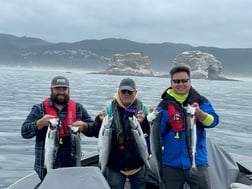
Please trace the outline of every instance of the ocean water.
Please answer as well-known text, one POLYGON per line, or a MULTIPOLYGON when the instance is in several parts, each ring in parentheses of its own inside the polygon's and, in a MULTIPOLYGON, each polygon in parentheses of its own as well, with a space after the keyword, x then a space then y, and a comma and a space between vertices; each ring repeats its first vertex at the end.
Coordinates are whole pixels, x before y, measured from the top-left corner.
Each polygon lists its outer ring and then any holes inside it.
MULTIPOLYGON (((70 97, 83 104, 93 118, 111 101, 112 97, 117 90, 119 83, 124 76, 99 75, 95 74, 88 74, 88 71, 72 70, 60 70, 17 68, 0 67, 0 84, 1 88, 0 93, 1 98, 0 105, 0 188, 5 188, 17 180, 33 171, 34 157, 34 139, 23 139, 20 134, 21 126, 26 117, 34 104, 40 103, 45 98, 50 96, 50 82, 53 77, 57 75, 63 75, 70 79, 70 97)), ((207 130, 207 134, 211 139, 229 152, 250 156, 252 155, 252 144, 251 140, 252 136, 252 107, 251 103, 252 99, 252 78, 240 78, 242 81, 222 81, 192 80, 192 84, 195 89, 210 100, 220 117, 220 123, 216 128, 207 130)), ((170 83, 169 78, 132 77, 136 82, 138 90, 138 97, 148 106, 155 107, 160 100, 160 96, 170 83)), ((96 149, 97 139, 82 136, 82 148, 84 155, 96 149)))

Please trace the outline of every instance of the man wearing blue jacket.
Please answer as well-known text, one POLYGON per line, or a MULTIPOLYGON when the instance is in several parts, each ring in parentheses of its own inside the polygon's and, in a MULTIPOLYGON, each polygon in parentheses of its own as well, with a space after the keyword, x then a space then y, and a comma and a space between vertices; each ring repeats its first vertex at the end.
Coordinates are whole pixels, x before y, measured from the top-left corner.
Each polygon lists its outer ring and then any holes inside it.
POLYGON ((162 159, 163 168, 162 166, 163 181, 165 185, 165 188, 182 189, 184 184, 187 183, 191 189, 209 189, 211 188, 209 179, 207 150, 206 145, 206 129, 216 127, 219 121, 219 117, 216 113, 209 100, 205 97, 201 95, 191 86, 190 69, 185 66, 175 66, 170 70, 171 82, 170 80, 171 87, 165 90, 161 97, 162 99, 157 108, 157 112, 162 112, 162 117, 160 125, 161 129, 162 141, 163 148, 162 159), (196 122, 196 153, 194 161, 195 161, 196 167, 194 171, 192 171, 192 158, 189 152, 188 137, 186 115, 187 113, 185 107, 187 107, 190 106, 194 108, 194 114, 196 122))

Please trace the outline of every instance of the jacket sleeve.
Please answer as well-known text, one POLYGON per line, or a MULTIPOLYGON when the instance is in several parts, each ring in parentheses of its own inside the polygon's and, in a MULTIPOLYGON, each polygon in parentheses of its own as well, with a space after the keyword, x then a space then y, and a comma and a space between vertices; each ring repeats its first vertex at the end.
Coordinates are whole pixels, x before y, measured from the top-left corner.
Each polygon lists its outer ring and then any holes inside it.
POLYGON ((100 129, 99 125, 95 124, 94 120, 91 117, 87 111, 83 106, 79 104, 79 108, 81 108, 82 116, 82 121, 86 122, 88 124, 88 128, 85 132, 81 132, 85 135, 89 137, 95 137, 97 138, 99 133, 99 129, 100 129))
POLYGON ((93 132, 95 137, 98 138, 100 127, 101 129, 102 122, 99 118, 99 116, 98 114, 95 118, 93 126, 92 130, 93 129, 92 133, 93 132))
POLYGON ((167 125, 169 125, 168 112, 168 111, 164 109, 160 106, 158 106, 157 109, 158 112, 162 112, 162 117, 160 123, 161 134, 162 136, 166 134, 167 134, 167 132, 169 128, 167 128, 167 125))
POLYGON ((45 133, 44 129, 38 130, 36 123, 36 121, 42 117, 43 115, 42 108, 43 110, 43 105, 41 104, 37 105, 34 105, 31 110, 31 111, 22 125, 21 130, 21 136, 26 139, 32 138, 37 135, 41 135, 45 133))
POLYGON ((147 106, 145 105, 143 105, 142 110, 143 111, 145 115, 147 115, 149 110, 147 106))
POLYGON ((205 112, 213 117, 212 123, 207 123, 209 124, 205 125, 202 123, 200 124, 206 128, 212 128, 218 125, 219 121, 219 117, 217 113, 215 111, 210 102, 211 101, 207 101, 201 105, 200 106, 201 109, 205 112))
POLYGON ((144 105, 142 107, 142 111, 144 112, 145 116, 144 120, 140 123, 141 125, 141 127, 143 131, 143 133, 150 135, 150 126, 148 120, 147 121, 148 107, 144 105))

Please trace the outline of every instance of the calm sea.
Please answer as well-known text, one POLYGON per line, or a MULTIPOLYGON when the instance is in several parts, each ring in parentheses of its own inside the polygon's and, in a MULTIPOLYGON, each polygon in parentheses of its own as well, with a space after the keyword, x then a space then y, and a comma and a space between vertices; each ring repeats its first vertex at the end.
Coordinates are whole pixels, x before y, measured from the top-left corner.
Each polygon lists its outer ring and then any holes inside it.
MULTIPOLYGON (((34 161, 34 139, 27 140, 22 138, 20 134, 21 125, 30 111, 33 104, 39 103, 46 97, 50 96, 50 82, 53 77, 57 75, 63 75, 69 78, 71 87, 71 98, 83 104, 93 118, 97 115, 98 112, 104 108, 106 104, 110 102, 123 76, 100 75, 90 74, 86 71, 72 70, 62 70, 58 71, 54 70, 18 68, 12 68, 0 67, 0 84, 1 88, 0 93, 0 158, 0 188, 5 188, 18 179, 32 172, 34 161)), ((192 85, 196 90, 207 97, 212 103, 221 119, 219 126, 213 129, 208 129, 208 136, 225 149, 230 152, 251 156, 252 152, 251 137, 252 139, 252 107, 251 103, 252 99, 252 78, 243 78, 242 81, 221 81, 193 80, 192 85)), ((155 107, 160 100, 160 96, 164 89, 169 86, 169 78, 132 77, 136 82, 138 89, 138 96, 146 105, 155 107)), ((97 138, 90 138, 82 136, 82 146, 84 154, 96 150, 97 138)))

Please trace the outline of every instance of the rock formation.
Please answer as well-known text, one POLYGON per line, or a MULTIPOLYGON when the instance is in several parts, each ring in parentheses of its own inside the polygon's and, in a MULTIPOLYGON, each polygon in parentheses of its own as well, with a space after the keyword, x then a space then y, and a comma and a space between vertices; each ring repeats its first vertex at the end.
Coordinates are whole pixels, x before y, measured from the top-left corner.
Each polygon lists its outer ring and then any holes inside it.
POLYGON ((139 53, 128 53, 124 54, 116 54, 111 58, 111 62, 109 63, 105 72, 104 71, 105 74, 118 75, 122 75, 141 76, 153 76, 153 73, 151 68, 151 64, 149 60, 148 56, 141 56, 141 54, 139 53))
MULTIPOLYGON (((179 65, 184 65, 190 67, 191 73, 191 78, 198 79, 224 80, 231 80, 233 79, 228 79, 223 76, 222 69, 222 63, 219 61, 211 54, 199 51, 186 51, 176 56, 172 63, 174 66, 179 65)), ((128 53, 124 54, 114 54, 109 63, 106 70, 95 74, 125 75, 132 76, 144 76, 165 77, 170 77, 167 74, 163 75, 154 75, 151 66, 148 56, 143 56, 139 53, 128 53)))
POLYGON ((222 63, 219 61, 211 54, 199 51, 186 51, 176 56, 174 60, 173 59, 173 64, 174 66, 179 65, 185 65, 190 67, 191 71, 191 76, 192 78, 207 79, 224 79, 222 71, 222 63))

